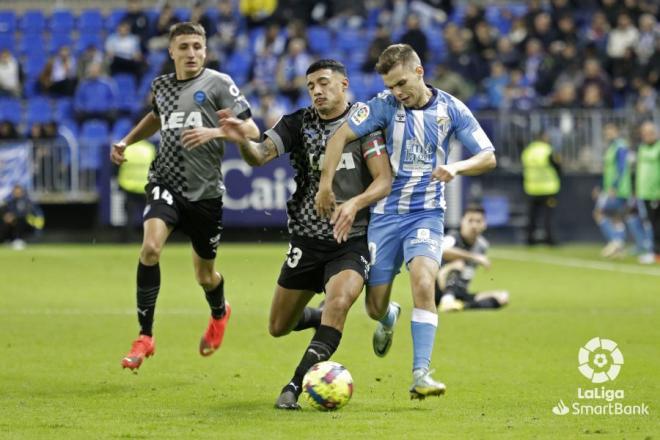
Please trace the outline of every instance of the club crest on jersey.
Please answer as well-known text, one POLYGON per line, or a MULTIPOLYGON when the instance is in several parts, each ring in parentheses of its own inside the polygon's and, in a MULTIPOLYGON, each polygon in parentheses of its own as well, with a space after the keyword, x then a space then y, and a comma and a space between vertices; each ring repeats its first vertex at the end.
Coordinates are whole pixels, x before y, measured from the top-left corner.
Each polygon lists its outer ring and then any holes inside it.
POLYGON ((367 119, 369 115, 370 111, 368 106, 363 104, 360 104, 356 111, 353 114, 350 118, 352 122, 356 125, 359 125, 367 119))
POLYGON ((198 90, 200 91, 196 91, 193 96, 196 103, 201 105, 206 99, 206 95, 204 91, 198 90))
POLYGON ((451 122, 450 118, 447 116, 438 116, 436 119, 440 133, 444 135, 448 132, 449 128, 450 128, 451 122))

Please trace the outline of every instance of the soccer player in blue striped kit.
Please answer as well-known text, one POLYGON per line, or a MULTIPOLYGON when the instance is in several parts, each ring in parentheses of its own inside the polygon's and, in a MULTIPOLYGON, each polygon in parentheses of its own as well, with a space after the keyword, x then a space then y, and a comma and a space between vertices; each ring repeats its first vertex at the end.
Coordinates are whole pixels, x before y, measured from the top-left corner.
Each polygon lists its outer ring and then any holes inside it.
POLYGON ((409 394, 414 400, 445 393, 445 385, 431 378, 430 363, 438 320, 434 297, 435 280, 441 260, 445 203, 444 186, 457 175, 478 175, 495 167, 496 162, 493 145, 468 108, 456 98, 424 83, 424 70, 418 55, 409 45, 396 44, 388 47, 380 56, 376 68, 388 89, 354 110, 348 119, 328 141, 324 166, 316 199, 316 208, 320 215, 330 217, 334 224, 335 238, 339 241, 346 240, 347 226, 341 215, 341 204, 336 211, 332 183, 345 144, 375 130, 384 129, 387 149, 394 177, 391 194, 372 206, 368 234, 372 263, 367 289, 366 305, 369 316, 379 321, 373 339, 374 352, 379 356, 385 356, 391 345, 394 326, 400 313, 400 305, 390 301, 392 283, 404 260, 410 273, 413 302, 411 329, 414 349, 413 364, 413 379, 409 394), (453 134, 472 154, 471 158, 447 164, 449 141, 453 134))

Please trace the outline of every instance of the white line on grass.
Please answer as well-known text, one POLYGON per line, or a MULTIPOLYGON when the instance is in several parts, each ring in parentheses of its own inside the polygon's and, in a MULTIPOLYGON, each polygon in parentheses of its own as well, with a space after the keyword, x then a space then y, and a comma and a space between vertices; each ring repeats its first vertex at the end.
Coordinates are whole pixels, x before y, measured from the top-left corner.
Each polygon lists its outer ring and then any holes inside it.
POLYGON ((543 254, 532 252, 504 250, 492 250, 492 257, 508 260, 549 264, 567 267, 615 272, 653 276, 660 277, 660 271, 651 267, 645 267, 628 264, 603 262, 598 261, 543 254))
MULTIPOLYGON (((42 315, 51 316, 55 315, 72 316, 82 315, 89 316, 114 316, 135 315, 136 311, 132 309, 114 309, 100 310, 78 309, 67 309, 48 308, 44 309, 33 309, 3 310, 0 311, 0 316, 19 315, 42 315)), ((186 309, 166 309, 157 311, 159 315, 174 315, 193 316, 208 315, 208 312, 201 310, 198 311, 186 309)))

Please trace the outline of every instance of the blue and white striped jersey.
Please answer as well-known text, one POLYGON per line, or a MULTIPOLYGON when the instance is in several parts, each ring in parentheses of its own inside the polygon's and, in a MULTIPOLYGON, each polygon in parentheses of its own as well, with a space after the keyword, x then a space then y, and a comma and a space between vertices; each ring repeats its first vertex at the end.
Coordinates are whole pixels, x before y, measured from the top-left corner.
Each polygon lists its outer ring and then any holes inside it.
POLYGON ((493 145, 469 109, 460 100, 445 92, 429 86, 433 94, 427 105, 419 109, 406 108, 387 90, 355 108, 348 120, 350 128, 359 137, 381 129, 385 134, 386 148, 389 155, 394 177, 391 194, 373 205, 371 211, 378 214, 397 214, 434 209, 445 210, 444 191, 444 183, 431 180, 431 173, 437 166, 447 163, 450 136, 454 135, 473 155, 483 151, 494 151, 493 145))

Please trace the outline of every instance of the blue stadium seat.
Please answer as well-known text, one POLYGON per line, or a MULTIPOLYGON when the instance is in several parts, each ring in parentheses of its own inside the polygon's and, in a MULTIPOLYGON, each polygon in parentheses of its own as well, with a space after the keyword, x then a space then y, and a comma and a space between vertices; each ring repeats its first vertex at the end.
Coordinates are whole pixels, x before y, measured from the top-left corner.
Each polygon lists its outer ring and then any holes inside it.
POLYGON ((39 75, 43 69, 47 60, 43 53, 29 53, 26 58, 23 64, 24 73, 28 79, 36 79, 39 75))
POLYGON ((174 11, 174 16, 180 21, 189 21, 189 20, 191 16, 191 12, 189 8, 185 7, 176 7, 174 11))
POLYGON ((78 20, 78 24, 77 28, 81 33, 90 32, 97 33, 104 29, 105 21, 103 15, 100 9, 84 9, 80 14, 78 20))
POLYGON ((106 29, 109 33, 114 32, 121 21, 126 14, 126 9, 122 8, 117 9, 113 9, 111 13, 108 16, 107 20, 105 21, 106 29))
POLYGON ((98 33, 93 33, 90 32, 86 33, 81 33, 79 38, 75 45, 75 52, 79 53, 91 46, 95 47, 102 51, 104 50, 104 40, 102 35, 98 33))
POLYGON ((248 51, 244 51, 236 50, 229 58, 223 68, 227 74, 231 76, 237 84, 244 84, 247 80, 252 62, 252 53, 248 51))
POLYGON ((90 120, 83 123, 78 137, 79 141, 80 169, 99 169, 101 164, 101 154, 103 146, 109 143, 109 132, 108 125, 105 121, 95 120, 90 120))
POLYGON ((128 74, 119 74, 112 77, 117 84, 117 89, 121 95, 121 99, 118 99, 117 106, 118 110, 131 114, 139 109, 140 105, 137 92, 137 83, 134 75, 128 74))
POLYGON ((70 119, 74 119, 73 100, 72 98, 58 98, 55 102, 55 117, 58 121, 70 119))
POLYGON ((46 41, 43 35, 39 34, 40 35, 23 35, 23 37, 17 45, 18 47, 18 51, 21 55, 25 55, 27 57, 45 57, 47 53, 47 46, 46 41))
POLYGON ((51 14, 49 22, 49 28, 51 32, 56 33, 60 33, 71 32, 75 27, 75 18, 73 14, 70 10, 66 9, 57 9, 51 14))
POLYGON ((369 42, 365 35, 365 32, 361 29, 345 29, 337 35, 337 47, 344 52, 351 53, 358 51, 366 52, 369 42))
POLYGON ((63 33, 52 33, 51 38, 48 45, 48 52, 53 53, 63 46, 69 46, 73 51, 73 40, 70 33, 67 32, 63 33))
POLYGON ((133 124, 130 118, 121 118, 116 121, 113 127, 112 132, 111 139, 112 141, 121 139, 130 132, 129 131, 133 128, 133 124))
POLYGON ((16 13, 12 10, 0 10, 0 33, 14 33, 17 28, 17 18, 16 13))
POLYGON ((44 97, 33 97, 27 101, 26 122, 27 126, 30 127, 36 123, 47 123, 55 120, 55 116, 50 103, 48 99, 44 97))
POLYGON ((0 50, 4 49, 8 49, 13 53, 14 49, 16 45, 13 33, 9 33, 4 32, 0 33, 0 50))
POLYGON ((309 45, 309 49, 314 53, 323 56, 333 49, 332 45, 334 41, 330 30, 322 26, 310 26, 307 31, 309 45))
POLYGON ((0 98, 0 121, 7 121, 11 122, 15 125, 19 125, 21 121, 21 117, 22 113, 21 105, 19 100, 15 98, 0 98))
POLYGON ((41 33, 45 30, 46 24, 46 19, 43 12, 40 10, 26 10, 21 18, 19 27, 21 31, 25 34, 33 35, 41 33))

